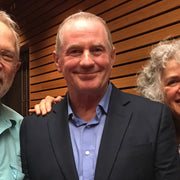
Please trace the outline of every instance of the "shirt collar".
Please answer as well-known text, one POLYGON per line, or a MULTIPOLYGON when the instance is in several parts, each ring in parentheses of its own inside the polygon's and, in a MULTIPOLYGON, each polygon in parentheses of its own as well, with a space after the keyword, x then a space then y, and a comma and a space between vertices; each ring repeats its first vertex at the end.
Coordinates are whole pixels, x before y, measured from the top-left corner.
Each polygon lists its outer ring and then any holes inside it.
MULTIPOLYGON (((102 111, 106 114, 107 114, 109 102, 111 94, 112 89, 112 85, 113 84, 109 83, 108 87, 103 97, 98 104, 97 108, 96 109, 96 113, 100 111, 98 109, 104 110, 102 111)), ((69 96, 67 93, 68 107, 68 115, 71 120, 72 116, 74 116, 74 114, 70 105, 69 100, 69 96)), ((98 114, 97 115, 98 117, 98 114)))
POLYGON ((103 97, 99 103, 98 105, 103 109, 106 114, 107 114, 109 102, 111 94, 112 89, 112 85, 113 84, 109 83, 108 87, 103 97))
POLYGON ((11 127, 13 127, 18 123, 22 121, 23 117, 15 111, 7 106, 1 103, 0 104, 0 134, 7 129, 11 127))

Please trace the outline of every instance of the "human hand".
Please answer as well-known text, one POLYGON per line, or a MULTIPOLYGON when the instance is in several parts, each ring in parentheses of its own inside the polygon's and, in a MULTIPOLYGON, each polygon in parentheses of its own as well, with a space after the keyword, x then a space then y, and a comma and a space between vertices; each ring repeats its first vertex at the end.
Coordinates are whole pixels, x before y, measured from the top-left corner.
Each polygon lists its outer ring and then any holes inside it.
POLYGON ((41 115, 39 114, 45 115, 51 111, 52 109, 52 104, 54 104, 61 101, 63 98, 60 96, 58 96, 55 98, 51 96, 46 96, 45 99, 42 99, 39 104, 34 105, 34 108, 33 109, 29 109, 29 113, 31 113, 35 112, 36 114, 37 115, 41 115))

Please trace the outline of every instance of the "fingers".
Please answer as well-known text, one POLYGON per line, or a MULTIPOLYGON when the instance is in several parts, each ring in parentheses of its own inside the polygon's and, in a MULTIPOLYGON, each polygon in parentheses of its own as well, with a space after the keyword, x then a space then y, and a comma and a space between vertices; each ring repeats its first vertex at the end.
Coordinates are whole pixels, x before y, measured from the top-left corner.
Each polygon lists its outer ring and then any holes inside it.
POLYGON ((46 97, 45 99, 41 100, 39 104, 34 105, 34 108, 30 109, 29 108, 29 113, 36 113, 36 115, 41 115, 39 114, 45 115, 49 112, 51 111, 51 107, 53 100, 50 100, 50 99, 46 97))
POLYGON ((34 109, 29 109, 29 112, 32 113, 34 112, 38 115, 43 114, 41 115, 46 115, 48 113, 52 110, 52 104, 54 104, 62 100, 63 98, 60 96, 58 96, 55 98, 51 96, 46 96, 44 100, 43 98, 38 105, 37 103, 34 107, 34 109))
POLYGON ((29 112, 30 114, 35 112, 38 116, 39 115, 42 113, 40 108, 40 104, 37 104, 33 107, 35 108, 29 109, 29 112))
POLYGON ((55 98, 54 99, 54 103, 60 102, 63 98, 64 97, 58 96, 55 98))
POLYGON ((51 96, 47 96, 45 99, 45 102, 42 101, 42 104, 40 103, 42 106, 43 107, 40 107, 41 112, 42 110, 42 115, 44 115, 48 113, 52 110, 52 104, 54 104, 61 101, 63 98, 60 96, 58 96, 55 98, 51 96))
MULTIPOLYGON (((35 108, 30 109, 28 110, 30 115, 32 113, 35 112, 35 108)), ((36 112, 36 114, 37 114, 37 113, 36 112)))
POLYGON ((39 105, 37 106, 35 106, 35 108, 37 111, 38 113, 40 111, 42 115, 45 115, 50 112, 52 108, 52 104, 54 103, 54 97, 48 96, 46 96, 46 98, 42 100, 41 101, 39 105))
POLYGON ((37 104, 34 106, 35 112, 37 115, 41 115, 39 114, 45 115, 51 111, 52 104, 54 101, 54 97, 48 96, 46 96, 45 99, 42 99, 39 104, 37 104))

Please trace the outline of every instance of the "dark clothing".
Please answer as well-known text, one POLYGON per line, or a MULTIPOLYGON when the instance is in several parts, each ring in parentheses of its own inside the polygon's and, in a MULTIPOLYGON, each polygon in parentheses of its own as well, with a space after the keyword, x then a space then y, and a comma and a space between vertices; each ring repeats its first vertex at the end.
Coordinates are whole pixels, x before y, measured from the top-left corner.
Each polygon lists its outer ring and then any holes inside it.
MULTIPOLYGON (((107 117, 105 123, 98 156, 95 174, 95 180, 176 180, 180 180, 180 166, 178 154, 178 149, 175 135, 175 131, 173 122, 169 108, 165 105, 155 102, 153 102, 147 99, 122 92, 113 86, 107 117)), ((67 100, 66 98, 54 105, 52 112, 44 116, 37 116, 34 114, 25 118, 22 124, 20 133, 23 170, 26 175, 26 179, 37 180, 78 180, 78 177, 74 160, 68 123, 67 104, 67 100)))

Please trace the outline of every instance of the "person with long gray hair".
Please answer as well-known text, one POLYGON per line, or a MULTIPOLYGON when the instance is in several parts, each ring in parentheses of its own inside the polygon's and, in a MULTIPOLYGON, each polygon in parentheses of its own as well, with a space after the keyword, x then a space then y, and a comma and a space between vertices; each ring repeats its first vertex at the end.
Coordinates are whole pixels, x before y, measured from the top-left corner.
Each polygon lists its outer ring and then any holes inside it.
POLYGON ((179 145, 180 143, 180 39, 178 40, 168 40, 162 41, 155 46, 152 50, 150 54, 150 59, 146 65, 144 66, 137 79, 137 90, 141 95, 150 99, 154 101, 156 101, 167 104, 171 110, 173 115, 176 129, 176 134, 179 145))

